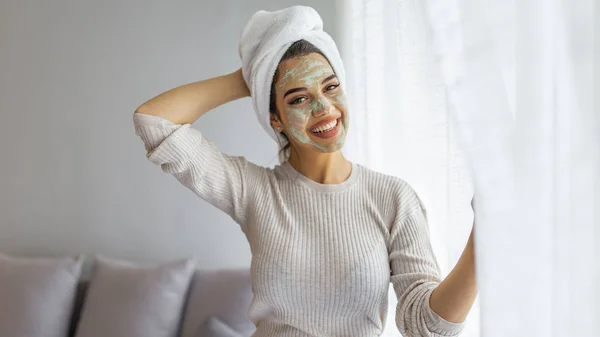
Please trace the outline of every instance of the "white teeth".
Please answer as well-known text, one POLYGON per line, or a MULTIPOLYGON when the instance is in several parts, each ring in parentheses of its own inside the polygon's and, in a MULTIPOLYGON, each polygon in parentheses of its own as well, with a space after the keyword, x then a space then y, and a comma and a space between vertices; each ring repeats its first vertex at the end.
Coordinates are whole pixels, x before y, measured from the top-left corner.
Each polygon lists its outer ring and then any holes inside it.
POLYGON ((311 130, 314 133, 322 133, 328 131, 329 131, 334 128, 337 124, 337 120, 335 120, 321 127, 311 130))

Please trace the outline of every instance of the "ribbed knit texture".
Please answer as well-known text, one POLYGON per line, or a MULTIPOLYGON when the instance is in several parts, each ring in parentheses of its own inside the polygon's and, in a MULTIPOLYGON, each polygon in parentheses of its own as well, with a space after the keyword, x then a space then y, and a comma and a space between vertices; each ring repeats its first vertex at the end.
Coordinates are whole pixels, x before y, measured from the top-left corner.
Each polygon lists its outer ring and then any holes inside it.
POLYGON ((251 269, 253 297, 248 316, 258 326, 252 337, 374 337, 380 335, 386 322, 388 286, 392 282, 399 303, 396 309, 396 325, 403 336, 457 336, 465 324, 448 322, 431 310, 428 298, 442 279, 429 239, 429 232, 424 207, 414 191, 404 180, 376 172, 354 163, 350 177, 341 184, 320 184, 300 174, 287 162, 272 168, 257 166, 244 158, 226 155, 189 124, 177 125, 163 118, 135 113, 133 118, 136 132, 144 142, 148 159, 162 168, 203 199, 231 216, 245 234, 251 247, 252 257, 251 269))

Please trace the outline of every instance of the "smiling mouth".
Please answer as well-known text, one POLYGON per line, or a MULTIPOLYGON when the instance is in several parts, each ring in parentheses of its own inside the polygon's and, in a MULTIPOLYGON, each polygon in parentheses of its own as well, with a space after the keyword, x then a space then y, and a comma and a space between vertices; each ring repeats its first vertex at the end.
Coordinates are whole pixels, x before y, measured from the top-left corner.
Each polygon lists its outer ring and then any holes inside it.
POLYGON ((336 135, 337 135, 338 132, 340 128, 342 118, 340 116, 340 118, 333 120, 330 122, 324 125, 322 125, 316 128, 311 129, 311 132, 314 136, 325 139, 330 138, 336 135))

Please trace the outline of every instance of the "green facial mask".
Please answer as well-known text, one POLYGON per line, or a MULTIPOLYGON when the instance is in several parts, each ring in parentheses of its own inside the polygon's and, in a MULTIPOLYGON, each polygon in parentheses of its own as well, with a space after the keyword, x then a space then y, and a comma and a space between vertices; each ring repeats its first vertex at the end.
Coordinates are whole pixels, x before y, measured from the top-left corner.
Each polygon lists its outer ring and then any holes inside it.
POLYGON ((298 83, 293 87, 305 87, 312 91, 320 93, 311 103, 296 107, 292 105, 287 105, 285 109, 290 123, 290 130, 292 135, 301 143, 313 146, 324 152, 333 152, 339 149, 345 142, 348 119, 346 112, 342 123, 340 136, 335 143, 327 146, 320 145, 314 142, 309 135, 306 129, 310 118, 315 114, 326 109, 333 109, 335 105, 346 111, 346 98, 344 94, 341 90, 334 93, 323 92, 321 83, 322 79, 332 74, 331 67, 322 59, 304 58, 282 76, 279 85, 281 91, 291 82, 298 83))

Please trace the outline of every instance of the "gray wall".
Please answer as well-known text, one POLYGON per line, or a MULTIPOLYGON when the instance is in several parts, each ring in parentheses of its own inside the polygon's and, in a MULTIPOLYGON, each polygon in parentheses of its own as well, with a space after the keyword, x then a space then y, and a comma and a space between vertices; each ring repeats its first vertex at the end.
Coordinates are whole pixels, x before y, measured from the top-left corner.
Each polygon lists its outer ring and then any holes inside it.
MULTIPOLYGON (((30 256, 60 256, 82 253, 91 256, 98 254, 141 262, 158 262, 194 255, 202 268, 248 267, 251 255, 248 243, 238 226, 230 218, 200 199, 146 159, 142 143, 133 132, 132 113, 139 104, 161 92, 182 84, 231 72, 240 67, 237 46, 239 34, 252 13, 259 9, 274 10, 295 4, 308 4, 319 11, 325 22, 325 29, 336 38, 335 1, 241 0, 181 1, 105 1, 85 2, 63 1, 5 1, 0 4, 0 115, 0 252, 30 256)), ((243 99, 218 108, 201 118, 195 125, 227 153, 242 155, 261 165, 272 166, 277 162, 275 145, 262 130, 255 118, 250 99, 243 99)))

